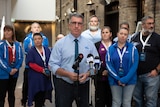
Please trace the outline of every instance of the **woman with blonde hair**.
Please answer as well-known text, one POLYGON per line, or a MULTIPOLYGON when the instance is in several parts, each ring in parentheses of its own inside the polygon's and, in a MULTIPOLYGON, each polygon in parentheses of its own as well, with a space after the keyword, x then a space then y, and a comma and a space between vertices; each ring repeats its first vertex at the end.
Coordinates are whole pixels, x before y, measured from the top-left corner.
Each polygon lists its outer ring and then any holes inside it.
POLYGON ((112 31, 110 27, 108 26, 104 26, 101 30, 101 36, 102 40, 96 43, 95 44, 96 47, 100 57, 101 65, 99 70, 96 76, 97 78, 95 80, 95 89, 96 87, 95 95, 96 99, 95 97, 96 104, 95 102, 95 107, 103 107, 108 106, 106 107, 111 107, 112 103, 112 98, 111 91, 108 80, 108 71, 106 67, 106 62, 105 57, 109 47, 112 45, 112 31))

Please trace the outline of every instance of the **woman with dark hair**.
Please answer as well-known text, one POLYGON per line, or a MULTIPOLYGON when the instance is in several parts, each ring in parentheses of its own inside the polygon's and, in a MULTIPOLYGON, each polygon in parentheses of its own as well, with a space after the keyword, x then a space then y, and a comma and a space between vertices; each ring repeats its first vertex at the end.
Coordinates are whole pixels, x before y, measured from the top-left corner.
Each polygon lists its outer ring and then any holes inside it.
POLYGON ((7 91, 8 93, 8 97, 9 107, 14 107, 15 105, 15 94, 14 94, 17 81, 20 67, 22 66, 23 59, 23 55, 22 48, 19 42, 16 41, 15 35, 13 27, 9 25, 5 25, 4 30, 4 36, 3 38, 0 42, 0 75, 0 107, 4 107, 5 99, 7 91))
POLYGON ((43 39, 41 34, 39 33, 34 33, 33 36, 34 46, 32 46, 28 53, 26 57, 26 63, 28 67, 29 65, 28 78, 28 105, 29 107, 32 106, 32 102, 35 101, 35 107, 43 107, 44 105, 45 99, 49 99, 51 102, 52 90, 52 86, 50 76, 50 72, 48 66, 48 61, 51 53, 49 48, 42 45, 42 43, 43 39))
POLYGON ((137 79, 137 69, 138 65, 139 57, 137 49, 133 44, 128 42, 127 40, 129 31, 125 28, 120 28, 117 34, 118 40, 118 41, 111 46, 109 48, 106 57, 106 62, 107 68, 109 72, 108 78, 111 89, 112 95, 112 107, 121 107, 121 105, 124 107, 131 107, 131 101, 133 92, 137 79))

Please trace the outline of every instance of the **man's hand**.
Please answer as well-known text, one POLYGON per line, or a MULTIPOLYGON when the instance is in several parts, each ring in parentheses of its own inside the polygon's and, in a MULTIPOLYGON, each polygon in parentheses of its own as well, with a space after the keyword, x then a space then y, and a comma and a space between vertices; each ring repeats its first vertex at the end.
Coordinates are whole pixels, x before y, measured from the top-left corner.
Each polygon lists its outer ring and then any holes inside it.
POLYGON ((73 81, 77 81, 78 79, 78 74, 74 72, 69 72, 69 73, 68 77, 73 81))
POLYGON ((88 72, 84 73, 83 73, 79 75, 79 82, 81 83, 85 82, 85 81, 90 75, 90 73, 88 72))

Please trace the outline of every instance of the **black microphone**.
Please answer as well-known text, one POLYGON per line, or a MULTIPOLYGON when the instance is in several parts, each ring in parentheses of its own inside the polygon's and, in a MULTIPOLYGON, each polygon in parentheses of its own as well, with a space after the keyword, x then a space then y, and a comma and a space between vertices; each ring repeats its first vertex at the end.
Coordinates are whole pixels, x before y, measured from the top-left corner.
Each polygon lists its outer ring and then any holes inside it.
POLYGON ((97 75, 99 68, 100 64, 100 60, 99 56, 95 56, 94 61, 94 65, 96 72, 97 75))
POLYGON ((87 63, 89 64, 89 68, 90 74, 91 76, 95 75, 94 70, 93 66, 94 68, 94 56, 92 54, 88 54, 87 59, 87 63))
POLYGON ((81 53, 80 53, 77 58, 76 58, 74 63, 72 67, 74 70, 78 70, 77 69, 79 66, 79 64, 83 58, 83 54, 81 53))

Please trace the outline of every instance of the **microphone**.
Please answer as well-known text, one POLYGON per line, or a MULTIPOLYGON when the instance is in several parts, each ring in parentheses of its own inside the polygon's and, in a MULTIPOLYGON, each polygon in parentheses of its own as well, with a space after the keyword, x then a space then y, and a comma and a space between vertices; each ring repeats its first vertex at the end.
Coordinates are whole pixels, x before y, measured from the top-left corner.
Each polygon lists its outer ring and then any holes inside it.
POLYGON ((74 64, 72 66, 73 69, 76 70, 77 70, 77 69, 79 66, 79 64, 83 58, 83 54, 81 52, 75 60, 74 64))
POLYGON ((94 68, 94 56, 92 54, 88 54, 87 59, 88 65, 89 63, 89 68, 90 74, 91 76, 95 75, 94 68))
POLYGON ((94 61, 94 65, 96 72, 97 75, 100 65, 100 60, 99 56, 95 56, 94 61))

